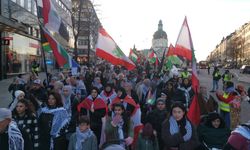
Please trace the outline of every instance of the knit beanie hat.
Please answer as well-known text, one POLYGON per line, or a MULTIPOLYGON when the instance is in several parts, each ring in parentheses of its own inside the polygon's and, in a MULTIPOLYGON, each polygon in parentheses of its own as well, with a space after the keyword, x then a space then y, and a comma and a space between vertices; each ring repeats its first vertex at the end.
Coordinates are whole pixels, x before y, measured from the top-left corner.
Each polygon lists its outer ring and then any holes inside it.
POLYGON ((11 118, 10 119, 12 118, 12 114, 10 110, 6 108, 0 108, 0 122, 7 118, 11 118))
POLYGON ((15 98, 17 98, 20 94, 24 94, 24 95, 26 94, 22 91, 20 90, 16 90, 18 91, 15 91, 15 98))

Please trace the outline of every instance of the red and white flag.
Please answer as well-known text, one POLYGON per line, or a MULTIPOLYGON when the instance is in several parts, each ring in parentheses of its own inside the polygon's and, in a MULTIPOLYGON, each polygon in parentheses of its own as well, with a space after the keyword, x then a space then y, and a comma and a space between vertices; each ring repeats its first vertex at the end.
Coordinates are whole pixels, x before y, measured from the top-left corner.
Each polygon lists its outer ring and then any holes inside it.
POLYGON ((194 90, 195 94, 194 96, 188 112, 187 115, 189 119, 194 125, 198 125, 200 121, 200 108, 198 102, 198 94, 199 82, 196 67, 196 61, 195 57, 193 44, 189 28, 187 21, 187 18, 185 17, 184 21, 179 34, 176 44, 175 49, 175 53, 176 53, 180 56, 182 56, 186 58, 192 62, 192 87, 194 90))
POLYGON ((167 58, 169 56, 175 55, 175 49, 173 45, 171 43, 168 49, 168 52, 166 54, 167 58))
POLYGON ((189 28, 188 26, 186 16, 185 18, 180 31, 179 33, 175 47, 175 54, 179 56, 185 57, 188 60, 192 61, 192 49, 189 48, 193 47, 192 42, 192 40, 189 28))
POLYGON ((99 30, 99 34, 96 47, 96 55, 106 60, 115 65, 119 65, 124 66, 129 70, 131 70, 135 69, 136 66, 135 65, 122 51, 115 42, 110 35, 106 32, 104 28, 100 27, 99 30))

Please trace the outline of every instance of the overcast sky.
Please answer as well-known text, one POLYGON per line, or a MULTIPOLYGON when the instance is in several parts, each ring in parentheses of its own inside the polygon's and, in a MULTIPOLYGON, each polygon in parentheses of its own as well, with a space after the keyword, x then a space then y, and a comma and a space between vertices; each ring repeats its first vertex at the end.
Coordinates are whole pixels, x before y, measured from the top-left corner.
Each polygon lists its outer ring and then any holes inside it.
POLYGON ((197 60, 205 60, 206 58, 215 47, 216 45, 220 43, 221 39, 238 29, 245 23, 250 22, 250 0, 92 0, 95 6, 99 18, 103 26, 124 52, 124 53, 128 55, 130 47, 131 49, 135 43, 136 49, 146 49, 151 47, 153 35, 157 29, 159 20, 162 20, 163 24, 163 30, 167 33, 169 42, 175 45, 179 32, 185 16, 187 16, 187 19, 191 33, 195 50, 197 60))

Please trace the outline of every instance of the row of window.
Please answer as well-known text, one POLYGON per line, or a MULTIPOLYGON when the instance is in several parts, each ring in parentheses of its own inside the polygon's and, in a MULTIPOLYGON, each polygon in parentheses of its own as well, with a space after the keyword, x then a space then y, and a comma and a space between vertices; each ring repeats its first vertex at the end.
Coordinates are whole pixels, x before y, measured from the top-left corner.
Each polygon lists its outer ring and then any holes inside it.
POLYGON ((37 15, 37 9, 35 0, 11 0, 27 10, 28 11, 35 15, 37 15))

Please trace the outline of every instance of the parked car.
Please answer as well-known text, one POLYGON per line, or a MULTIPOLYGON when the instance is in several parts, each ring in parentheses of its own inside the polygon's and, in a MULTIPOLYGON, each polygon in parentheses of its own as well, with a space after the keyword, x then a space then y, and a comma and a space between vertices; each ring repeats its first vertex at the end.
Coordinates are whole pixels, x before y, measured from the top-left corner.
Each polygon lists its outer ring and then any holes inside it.
POLYGON ((245 74, 250 74, 250 65, 243 65, 240 69, 240 73, 245 74))

